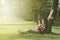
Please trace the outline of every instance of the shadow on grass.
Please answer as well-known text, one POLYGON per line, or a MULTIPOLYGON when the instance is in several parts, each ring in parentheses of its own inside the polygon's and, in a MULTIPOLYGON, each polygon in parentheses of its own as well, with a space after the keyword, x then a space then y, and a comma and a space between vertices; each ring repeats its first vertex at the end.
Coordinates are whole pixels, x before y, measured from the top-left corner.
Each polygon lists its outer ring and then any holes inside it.
POLYGON ((43 34, 34 32, 20 32, 17 34, 13 34, 9 35, 9 40, 55 40, 53 39, 57 40, 60 40, 60 32, 59 34, 57 33, 43 34))
POLYGON ((54 34, 55 33, 49 34, 43 34, 31 33, 25 33, 23 34, 17 34, 17 35, 12 37, 12 38, 17 39, 21 39, 32 40, 47 40, 52 39, 50 40, 60 38, 60 35, 54 34))
POLYGON ((43 34, 52 35, 60 35, 60 33, 53 33, 55 32, 48 33, 44 33, 32 31, 22 32, 19 31, 20 34, 32 34, 30 33, 35 34, 41 34, 45 35, 43 34))
POLYGON ((59 37, 60 33, 53 33, 53 32, 49 34, 54 35, 58 35, 59 37))
POLYGON ((54 33, 49 34, 45 34, 33 33, 20 33, 18 34, 11 34, 9 37, 10 40, 51 40, 56 39, 56 40, 60 39, 60 34, 54 33))

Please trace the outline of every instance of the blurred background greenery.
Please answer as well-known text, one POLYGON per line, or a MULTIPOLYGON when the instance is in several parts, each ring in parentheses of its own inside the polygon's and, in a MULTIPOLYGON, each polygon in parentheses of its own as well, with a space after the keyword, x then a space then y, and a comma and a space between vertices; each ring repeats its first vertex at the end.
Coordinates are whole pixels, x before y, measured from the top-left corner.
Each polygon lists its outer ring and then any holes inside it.
MULTIPOLYGON (((40 15, 47 18, 48 15, 51 7, 52 1, 53 0, 0 0, 0 22, 1 20, 0 24, 1 23, 11 22, 16 21, 14 22, 19 21, 23 21, 21 20, 25 21, 23 20, 28 21, 35 21, 35 20, 38 14, 39 15, 40 15), (43 14, 44 14, 44 15, 43 16, 43 14)), ((59 20, 60 22, 60 15, 59 17, 60 13, 60 7, 59 5, 58 10, 55 22, 53 22, 55 23, 53 24, 58 26, 60 24, 59 20)), ((59 2, 59 4, 60 4, 60 3, 59 2)))
MULTIPOLYGON (((41 34, 22 34, 24 35, 18 34, 19 32, 17 31, 21 30, 32 29, 36 26, 37 26, 35 22, 34 22, 38 14, 39 15, 40 15, 46 18, 47 18, 48 14, 49 14, 52 2, 52 0, 0 0, 0 40, 60 40, 60 35, 55 35, 49 34, 51 35, 43 34, 45 35, 41 34)), ((56 33, 60 33, 60 2, 59 5, 57 14, 55 22, 54 20, 54 25, 52 29, 52 32, 56 33), (59 26, 59 27, 58 28, 58 26, 59 26)))

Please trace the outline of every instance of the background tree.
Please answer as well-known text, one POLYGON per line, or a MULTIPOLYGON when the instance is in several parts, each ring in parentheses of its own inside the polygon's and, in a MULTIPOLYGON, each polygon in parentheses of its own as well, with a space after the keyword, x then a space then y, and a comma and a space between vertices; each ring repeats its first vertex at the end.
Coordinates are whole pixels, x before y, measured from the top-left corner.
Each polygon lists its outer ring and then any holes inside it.
POLYGON ((54 21, 56 19, 57 9, 59 0, 53 0, 53 3, 51 8, 50 13, 48 17, 48 22, 47 26, 48 24, 47 32, 50 33, 51 33, 51 29, 54 21))
MULTIPOLYGON (((21 13, 23 19, 27 20, 27 21, 35 21, 36 23, 38 23, 38 20, 41 20, 41 15, 42 17, 44 16, 44 17, 47 17, 50 10, 50 4, 48 0, 28 0, 27 2, 26 0, 21 0, 20 2, 22 2, 23 3, 23 6, 22 7, 20 6, 21 7, 20 9, 21 9, 21 12, 19 14, 21 13), (45 15, 42 14, 45 14, 45 15), (42 15, 43 15, 43 16, 42 15), (46 15, 46 16, 45 16, 46 15)), ((19 16, 21 16, 19 15, 19 16)), ((17 15, 18 16, 18 15, 17 15)))

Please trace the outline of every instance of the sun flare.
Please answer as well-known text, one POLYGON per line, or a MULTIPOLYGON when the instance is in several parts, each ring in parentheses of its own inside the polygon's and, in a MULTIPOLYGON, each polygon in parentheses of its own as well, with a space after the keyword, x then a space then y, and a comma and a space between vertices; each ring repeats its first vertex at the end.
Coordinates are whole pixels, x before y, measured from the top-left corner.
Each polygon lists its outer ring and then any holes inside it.
POLYGON ((5 0, 0 0, 1 4, 5 4, 5 0))
POLYGON ((14 17, 13 13, 16 12, 14 10, 14 6, 10 4, 6 3, 9 1, 5 0, 0 0, 1 4, 1 9, 0 18, 2 21, 3 22, 6 20, 7 21, 11 20, 12 16, 11 18, 12 14, 14 17), (8 5, 7 6, 7 4, 8 4, 8 5))

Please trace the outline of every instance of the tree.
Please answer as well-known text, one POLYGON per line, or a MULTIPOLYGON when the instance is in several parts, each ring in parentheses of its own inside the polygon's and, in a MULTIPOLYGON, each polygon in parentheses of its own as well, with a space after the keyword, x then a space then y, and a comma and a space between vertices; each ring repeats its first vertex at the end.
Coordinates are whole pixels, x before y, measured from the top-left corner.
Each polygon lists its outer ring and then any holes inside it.
POLYGON ((51 29, 54 21, 56 19, 57 9, 59 0, 53 0, 53 3, 51 8, 50 13, 47 19, 47 27, 46 30, 47 28, 46 32, 48 33, 51 33, 51 29))

